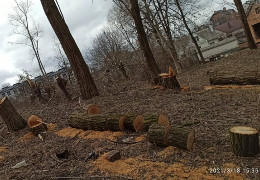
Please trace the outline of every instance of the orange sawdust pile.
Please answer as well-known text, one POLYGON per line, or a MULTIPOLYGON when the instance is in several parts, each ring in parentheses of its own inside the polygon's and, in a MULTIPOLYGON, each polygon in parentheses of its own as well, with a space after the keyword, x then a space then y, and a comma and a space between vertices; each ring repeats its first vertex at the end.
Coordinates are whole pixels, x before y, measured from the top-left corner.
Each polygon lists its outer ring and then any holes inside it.
POLYGON ((19 142, 26 142, 36 137, 34 135, 32 132, 28 132, 30 133, 27 133, 18 139, 19 142))
POLYGON ((47 127, 49 131, 50 131, 54 130, 57 126, 57 124, 49 123, 51 124, 47 124, 47 127))
MULTIPOLYGON (((154 162, 146 159, 135 157, 137 158, 130 158, 122 160, 118 160, 114 162, 110 162, 105 159, 105 155, 101 155, 97 160, 93 162, 95 166, 96 170, 104 172, 108 175, 117 175, 128 176, 134 178, 138 178, 142 177, 142 179, 182 179, 214 179, 220 180, 224 177, 219 177, 212 174, 208 173, 209 167, 204 166, 196 168, 197 167, 192 167, 179 163, 169 164, 161 162, 154 162)), ((228 174, 221 174, 231 179, 245 179, 242 175, 234 173, 228 174)))
POLYGON ((85 139, 109 139, 115 141, 116 141, 118 136, 120 136, 124 135, 124 132, 118 131, 119 132, 105 131, 99 131, 89 130, 84 134, 80 134, 79 137, 85 139))
POLYGON ((2 152, 6 152, 7 151, 7 147, 1 147, 0 145, 0 154, 2 152))
POLYGON ((73 138, 74 137, 80 133, 84 133, 85 132, 84 130, 68 127, 66 128, 65 128, 59 131, 55 132, 55 134, 57 134, 59 136, 65 137, 69 137, 73 138))
POLYGON ((167 157, 173 155, 177 150, 178 152, 178 148, 171 146, 166 147, 164 150, 163 150, 157 153, 157 156, 162 157, 167 157))
POLYGON ((124 135, 124 132, 118 131, 119 132, 105 131, 100 131, 88 130, 86 131, 79 129, 68 127, 66 128, 61 130, 54 133, 57 134, 59 136, 65 137, 69 137, 74 138, 77 134, 79 138, 86 139, 104 139, 117 140, 117 138, 116 137, 124 135))
POLYGON ((136 137, 134 141, 137 142, 145 141, 146 139, 146 135, 142 135, 137 137, 136 137))
POLYGON ((260 86, 258 85, 216 85, 212 86, 204 86, 205 91, 206 90, 217 89, 260 89, 260 86))

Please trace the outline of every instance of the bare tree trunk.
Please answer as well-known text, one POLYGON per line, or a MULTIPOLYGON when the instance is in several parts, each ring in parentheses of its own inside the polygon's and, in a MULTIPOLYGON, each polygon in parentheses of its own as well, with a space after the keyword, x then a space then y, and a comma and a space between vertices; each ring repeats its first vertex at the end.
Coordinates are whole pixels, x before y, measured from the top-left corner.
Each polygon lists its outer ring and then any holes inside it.
POLYGON ((158 76, 160 72, 159 68, 154 58, 148 42, 146 34, 144 30, 144 29, 140 13, 139 5, 138 4, 138 0, 131 0, 131 10, 132 16, 134 20, 136 28, 138 35, 138 40, 140 44, 140 48, 141 48, 144 54, 144 56, 149 67, 153 75, 153 78, 158 78, 158 76))
POLYGON ((254 40, 249 27, 246 14, 245 13, 241 0, 234 0, 234 2, 237 8, 238 12, 240 16, 240 18, 243 24, 244 31, 246 35, 247 40, 249 48, 252 49, 256 49, 257 47, 254 40))
POLYGON ((184 14, 179 2, 179 0, 175 0, 177 6, 181 14, 182 19, 185 26, 195 46, 198 52, 202 62, 205 63, 205 60, 199 46, 188 25, 184 14))
POLYGON ((88 99, 93 97, 99 95, 99 93, 95 84, 93 78, 85 61, 76 43, 69 30, 68 26, 67 26, 65 21, 61 15, 56 5, 54 0, 41 0, 41 3, 46 15, 62 46, 67 56, 77 79, 80 89, 81 95, 83 99, 88 99))

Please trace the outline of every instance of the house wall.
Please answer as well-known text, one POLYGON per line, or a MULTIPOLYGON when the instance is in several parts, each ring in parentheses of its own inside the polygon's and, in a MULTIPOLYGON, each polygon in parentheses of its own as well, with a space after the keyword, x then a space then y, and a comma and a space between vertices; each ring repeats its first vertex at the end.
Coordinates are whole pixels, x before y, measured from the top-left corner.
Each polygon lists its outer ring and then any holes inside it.
POLYGON ((251 8, 251 9, 247 18, 250 29, 254 39, 256 43, 260 43, 260 37, 256 35, 256 34, 253 28, 253 25, 260 23, 260 3, 255 3, 251 8))
POLYGON ((226 43, 219 46, 216 46, 212 48, 204 50, 202 50, 202 53, 205 59, 206 59, 214 55, 225 53, 225 52, 233 50, 237 48, 238 48, 238 42, 235 38, 234 40, 226 43))
POLYGON ((238 19, 238 17, 237 12, 236 12, 233 10, 224 10, 230 12, 230 14, 223 14, 223 12, 217 12, 212 15, 211 19, 210 19, 213 24, 214 28, 216 26, 232 20, 238 19))

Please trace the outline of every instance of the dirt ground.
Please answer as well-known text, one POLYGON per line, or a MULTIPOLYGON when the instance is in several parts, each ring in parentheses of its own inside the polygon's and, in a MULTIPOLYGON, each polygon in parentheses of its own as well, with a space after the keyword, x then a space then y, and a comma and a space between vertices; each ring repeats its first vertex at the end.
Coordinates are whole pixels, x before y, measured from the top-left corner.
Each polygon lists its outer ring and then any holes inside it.
MULTIPOLYGON (((172 126, 189 121, 199 121, 200 123, 193 126, 196 132, 194 146, 189 150, 182 150, 175 147, 159 147, 149 142, 146 138, 146 132, 117 132, 105 131, 101 132, 90 130, 86 131, 70 128, 67 124, 67 118, 71 113, 85 111, 80 107, 78 97, 68 103, 59 90, 49 104, 42 104, 38 102, 32 105, 28 99, 12 101, 19 113, 26 119, 33 114, 42 118, 44 122, 48 123, 48 131, 43 135, 44 141, 32 135, 27 128, 15 133, 8 132, 6 126, 1 122, 0 127, 0 179, 177 179, 260 179, 260 154, 254 157, 239 157, 233 154, 231 149, 228 130, 234 126, 243 125, 260 129, 260 87, 244 88, 235 88, 204 90, 203 86, 209 85, 207 71, 217 69, 233 71, 242 71, 246 69, 260 69, 260 50, 243 50, 218 61, 196 66, 185 70, 177 77, 181 85, 191 87, 190 91, 177 92, 172 90, 165 90, 153 89, 149 83, 131 80, 118 82, 118 87, 111 92, 103 92, 104 88, 102 83, 97 82, 101 95, 86 101, 81 100, 81 105, 95 104, 99 106, 102 114, 115 113, 124 114, 132 112, 143 114, 163 114, 167 115, 172 126), (106 161, 102 154, 114 149, 120 150, 122 158, 114 162, 106 161), (58 159, 55 153, 66 149, 70 152, 68 159, 58 159), (89 154, 94 151, 100 152, 99 157, 86 160, 89 154), (26 165, 15 170, 11 167, 24 160, 26 161, 26 165), (126 137, 137 143, 129 144, 119 143, 126 137)), ((77 96, 77 92, 73 93, 77 96)))

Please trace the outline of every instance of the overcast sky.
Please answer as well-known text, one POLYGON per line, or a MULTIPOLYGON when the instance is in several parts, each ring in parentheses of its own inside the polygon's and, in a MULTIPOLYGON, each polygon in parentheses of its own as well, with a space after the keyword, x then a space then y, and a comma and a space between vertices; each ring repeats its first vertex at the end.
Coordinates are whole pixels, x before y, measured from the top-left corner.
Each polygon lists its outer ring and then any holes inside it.
MULTIPOLYGON (((35 76, 40 75, 36 61, 30 54, 30 50, 26 46, 9 43, 15 41, 18 37, 14 36, 10 36, 12 29, 12 27, 8 21, 8 14, 11 14, 13 9, 14 3, 12 0, 0 0, 1 4, 0 9, 0 81, 0 90, 3 84, 7 83, 14 84, 18 81, 17 75, 22 73, 22 70, 26 70, 35 76)), ((92 37, 93 39, 107 22, 107 15, 109 10, 112 6, 112 0, 92 0, 81 0, 58 0, 67 24, 81 51, 90 44, 92 37)), ((42 39, 40 39, 40 53, 42 60, 47 72, 53 71, 57 70, 57 63, 53 61, 53 39, 55 35, 45 15, 41 5, 40 0, 33 0, 33 9, 31 14, 37 22, 39 22, 44 31, 44 35, 42 39)), ((223 5, 215 2, 222 0, 213 0, 213 6, 211 6, 209 12, 211 12, 208 16, 212 15, 213 11, 223 8, 223 5)))

